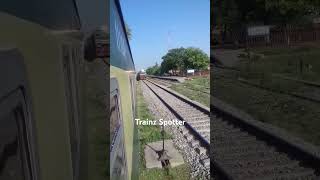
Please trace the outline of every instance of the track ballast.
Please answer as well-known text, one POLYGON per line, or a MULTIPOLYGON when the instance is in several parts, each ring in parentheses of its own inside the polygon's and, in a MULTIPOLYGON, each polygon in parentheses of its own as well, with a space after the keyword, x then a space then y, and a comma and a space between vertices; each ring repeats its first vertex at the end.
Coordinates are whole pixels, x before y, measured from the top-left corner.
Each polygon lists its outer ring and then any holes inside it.
POLYGON ((201 164, 207 168, 210 172, 210 160, 209 156, 210 148, 210 112, 208 108, 205 108, 188 99, 183 97, 152 81, 148 80, 144 80, 144 82, 147 86, 176 117, 180 120, 185 121, 185 126, 180 127, 180 131, 184 136, 188 143, 201 157, 201 164))
POLYGON ((254 123, 242 119, 227 112, 222 109, 215 107, 211 107, 211 155, 214 167, 218 172, 220 179, 249 180, 249 179, 292 180, 315 180, 319 178, 319 169, 320 165, 319 156, 315 155, 293 143, 277 135, 254 123))

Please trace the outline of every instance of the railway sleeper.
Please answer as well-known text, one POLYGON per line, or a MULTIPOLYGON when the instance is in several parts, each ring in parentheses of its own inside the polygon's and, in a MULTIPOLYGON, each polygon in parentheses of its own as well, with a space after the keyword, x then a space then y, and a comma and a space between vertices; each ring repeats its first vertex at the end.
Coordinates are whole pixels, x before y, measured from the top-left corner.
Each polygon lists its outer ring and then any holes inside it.
POLYGON ((237 152, 225 154, 217 153, 213 150, 213 154, 215 159, 218 161, 222 162, 231 161, 235 161, 248 160, 253 161, 262 158, 269 158, 271 159, 276 157, 279 156, 280 153, 272 151, 273 150, 264 149, 266 150, 261 150, 257 152, 241 152, 237 152))
POLYGON ((190 141, 189 144, 190 146, 194 148, 199 146, 200 144, 201 143, 197 140, 194 139, 190 141))
POLYGON ((236 179, 248 179, 255 178, 260 179, 258 178, 263 177, 269 174, 273 174, 276 176, 278 176, 284 174, 288 174, 297 172, 301 172, 308 171, 308 169, 302 167, 294 163, 292 164, 281 166, 272 166, 260 168, 255 168, 236 170, 232 171, 231 173, 235 175, 236 179))
POLYGON ((213 141, 214 146, 221 146, 223 147, 228 146, 232 147, 230 146, 246 146, 248 144, 256 144, 257 142, 258 141, 254 138, 239 138, 238 140, 222 141, 213 141))
POLYGON ((261 168, 275 166, 280 166, 287 165, 292 163, 295 164, 299 164, 299 162, 297 161, 293 161, 287 158, 282 158, 272 159, 269 158, 265 159, 259 159, 252 161, 248 161, 244 160, 237 162, 233 162, 225 163, 222 165, 230 169, 237 169, 239 170, 245 168, 257 168, 257 167, 261 168))
POLYGON ((184 138, 188 141, 186 142, 191 142, 194 138, 192 134, 191 136, 190 132, 189 134, 184 135, 184 138))
POLYGON ((208 121, 204 122, 200 123, 202 122, 197 123, 193 123, 191 124, 188 122, 191 126, 192 124, 192 127, 197 129, 198 128, 210 128, 210 122, 208 121))
MULTIPOLYGON (((186 118, 186 119, 195 118, 203 116, 203 114, 201 114, 198 112, 196 112, 192 113, 194 112, 189 112, 184 110, 181 112, 177 111, 179 115, 186 118)), ((208 116, 206 117, 209 119, 210 119, 208 116)))
POLYGON ((196 147, 195 150, 199 155, 208 155, 208 152, 206 148, 199 146, 200 147, 196 147))
POLYGON ((181 126, 183 127, 180 127, 180 132, 183 136, 184 135, 190 134, 190 132, 185 126, 181 126))
POLYGON ((213 133, 218 135, 222 135, 224 134, 226 135, 235 134, 237 133, 238 134, 244 131, 240 130, 242 129, 236 128, 228 128, 224 129, 223 127, 212 126, 211 124, 211 127, 210 127, 213 133))
POLYGON ((209 121, 210 123, 210 119, 208 119, 208 116, 204 116, 202 117, 188 118, 188 123, 190 124, 197 123, 201 123, 209 121))
POLYGON ((200 134, 210 133, 210 129, 208 127, 207 129, 202 129, 196 131, 200 134))
POLYGON ((201 159, 200 162, 206 169, 210 169, 210 158, 203 158, 205 159, 201 159))
POLYGON ((265 149, 266 147, 265 145, 261 144, 250 144, 252 145, 248 145, 239 147, 218 147, 220 146, 214 147, 214 152, 217 153, 221 153, 228 154, 234 152, 241 153, 239 152, 243 153, 245 152, 250 153, 257 152, 262 149, 265 149))
POLYGON ((214 133, 216 134, 211 137, 211 138, 216 141, 221 141, 232 140, 236 140, 240 138, 248 138, 252 137, 252 136, 246 133, 242 133, 238 135, 230 135, 230 134, 228 135, 224 133, 222 134, 218 134, 214 133))
POLYGON ((279 175, 274 175, 274 174, 263 176, 265 177, 258 178, 261 180, 315 180, 320 179, 316 177, 313 170, 305 170, 307 171, 299 172, 294 172, 286 173, 279 175))

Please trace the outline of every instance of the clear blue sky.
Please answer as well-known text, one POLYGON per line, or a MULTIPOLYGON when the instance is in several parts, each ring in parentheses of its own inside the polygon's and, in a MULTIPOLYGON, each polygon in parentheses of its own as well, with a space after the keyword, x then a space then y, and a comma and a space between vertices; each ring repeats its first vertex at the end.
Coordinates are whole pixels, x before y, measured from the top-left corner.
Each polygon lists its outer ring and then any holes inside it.
POLYGON ((210 49, 210 0, 120 0, 124 19, 132 30, 132 38, 130 41, 130 45, 136 68, 136 70, 144 69, 155 64, 157 61, 159 65, 162 61, 161 57, 165 55, 169 48, 188 47, 197 47, 201 49, 209 55, 210 49))

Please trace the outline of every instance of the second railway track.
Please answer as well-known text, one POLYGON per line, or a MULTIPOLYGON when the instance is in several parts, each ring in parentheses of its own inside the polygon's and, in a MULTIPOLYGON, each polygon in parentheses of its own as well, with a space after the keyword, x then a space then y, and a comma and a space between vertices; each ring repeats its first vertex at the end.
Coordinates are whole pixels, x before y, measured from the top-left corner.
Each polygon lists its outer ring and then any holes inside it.
POLYGON ((216 107, 211 107, 211 157, 218 170, 221 179, 248 180, 258 180, 262 179, 269 180, 314 180, 319 179, 319 171, 320 163, 319 155, 313 153, 296 144, 289 141, 258 125, 234 116, 216 107))

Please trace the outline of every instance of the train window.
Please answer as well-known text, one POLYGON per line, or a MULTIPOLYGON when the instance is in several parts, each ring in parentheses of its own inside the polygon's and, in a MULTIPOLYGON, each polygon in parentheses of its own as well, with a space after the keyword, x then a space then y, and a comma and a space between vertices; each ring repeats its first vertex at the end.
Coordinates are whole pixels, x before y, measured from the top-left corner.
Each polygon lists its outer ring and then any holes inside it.
POLYGON ((79 105, 78 100, 78 94, 77 89, 76 87, 78 83, 76 78, 77 74, 77 67, 76 56, 75 52, 70 50, 72 49, 65 45, 62 47, 63 59, 63 68, 65 81, 66 93, 66 98, 67 108, 69 116, 69 121, 70 141, 71 145, 72 165, 75 179, 78 175, 78 165, 80 153, 79 126, 79 120, 78 109, 79 105))
POLYGON ((120 94, 118 87, 117 81, 115 78, 111 78, 110 81, 110 136, 111 140, 110 153, 110 167, 111 179, 126 179, 127 171, 126 157, 125 153, 124 138, 124 132, 121 113, 120 98, 119 94, 120 94))
POLYGON ((25 79, 26 75, 23 57, 17 49, 10 49, 8 50, 0 51, 0 78, 0 104, 0 180, 29 180, 38 179, 39 169, 36 150, 37 150, 34 138, 34 126, 32 116, 31 100, 28 95, 27 81, 25 79))
POLYGON ((110 132, 111 142, 113 142, 120 127, 120 117, 119 110, 118 97, 119 96, 115 95, 110 99, 110 132))
POLYGON ((27 164, 23 162, 23 159, 21 153, 21 147, 19 146, 18 133, 18 129, 13 112, 0 119, 1 128, 0 133, 1 140, 0 143, 1 147, 0 164, 0 179, 12 180, 15 179, 25 179, 25 173, 22 164, 27 164))
POLYGON ((0 127, 0 180, 14 180, 18 179, 25 180, 29 180, 33 179, 32 172, 32 165, 35 166, 31 161, 30 153, 28 136, 27 131, 26 124, 28 120, 25 116, 25 109, 19 106, 15 105, 4 110, 3 106, 8 106, 8 104, 11 104, 17 100, 16 96, 15 98, 8 98, 4 101, 1 102, 0 127))

